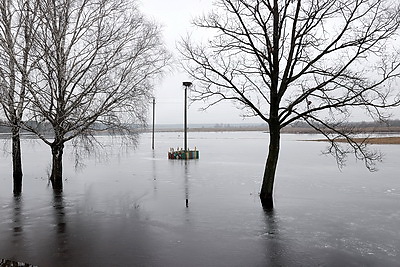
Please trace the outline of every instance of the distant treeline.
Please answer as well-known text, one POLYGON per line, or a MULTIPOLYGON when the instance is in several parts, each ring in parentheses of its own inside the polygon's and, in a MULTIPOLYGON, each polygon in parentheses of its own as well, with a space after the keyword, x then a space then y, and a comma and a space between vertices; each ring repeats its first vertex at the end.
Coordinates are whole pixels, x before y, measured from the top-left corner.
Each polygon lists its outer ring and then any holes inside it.
MULTIPOLYGON (((29 122, 25 122, 26 125, 36 129, 40 129, 40 130, 43 134, 47 134, 51 135, 52 133, 52 128, 50 124, 46 122, 40 123, 40 124, 36 122, 31 121, 29 122)), ((11 133, 11 128, 5 121, 0 119, 0 133, 11 133)), ((106 126, 100 123, 94 123, 91 127, 91 128, 99 131, 99 133, 107 128, 106 126)), ((141 126, 134 124, 130 125, 127 125, 127 128, 134 129, 139 129, 142 127, 141 126)), ((25 133, 30 132, 23 128, 21 130, 22 133, 25 133)))
POLYGON ((7 127, 2 124, 2 122, 0 122, 0 133, 9 133, 10 132, 10 128, 7 127))
MULTIPOLYGON (((358 122, 351 122, 343 123, 333 128, 340 129, 344 130, 345 129, 360 133, 365 132, 383 132, 381 133, 388 132, 400 132, 400 120, 390 120, 383 122, 369 122, 364 121, 358 122)), ((290 133, 317 133, 317 130, 316 130, 305 122, 297 122, 289 126, 284 128, 281 132, 290 133)), ((329 132, 331 131, 327 129, 321 125, 315 125, 320 129, 325 129, 325 131, 329 132)))
MULTIPOLYGON (((220 123, 216 124, 192 124, 188 125, 189 130, 192 131, 233 130, 268 130, 267 124, 263 123, 235 123, 231 124, 227 123, 220 123)), ((351 127, 362 129, 377 129, 400 128, 400 120, 391 120, 384 122, 367 122, 363 121, 359 122, 350 122, 342 125, 342 126, 351 127)), ((315 130, 305 122, 297 122, 287 127, 282 131, 286 132, 299 131, 304 131, 311 132, 315 130)), ((179 131, 182 129, 182 125, 174 124, 169 125, 156 125, 156 131, 179 131)), ((0 133, 11 133, 11 130, 4 121, 0 120, 0 133)), ((51 134, 51 129, 50 125, 46 125, 45 123, 41 123, 41 126, 43 133, 51 134)), ((103 124, 97 123, 92 127, 100 132, 106 128, 103 124)), ((132 129, 147 131, 151 130, 148 128, 143 130, 140 126, 132 124, 133 125, 128 126, 132 129)), ((37 126, 37 123, 33 122, 28 122, 27 125, 37 126)), ((28 132, 26 131, 22 130, 22 132, 28 132)))
MULTIPOLYGON (((400 127, 400 120, 395 119, 397 120, 390 120, 383 122, 374 121, 370 122, 363 121, 359 122, 348 122, 341 125, 348 127, 364 128, 368 128, 387 127, 400 127)), ((306 122, 302 122, 300 121, 290 125, 290 127, 303 128, 312 128, 306 122)))

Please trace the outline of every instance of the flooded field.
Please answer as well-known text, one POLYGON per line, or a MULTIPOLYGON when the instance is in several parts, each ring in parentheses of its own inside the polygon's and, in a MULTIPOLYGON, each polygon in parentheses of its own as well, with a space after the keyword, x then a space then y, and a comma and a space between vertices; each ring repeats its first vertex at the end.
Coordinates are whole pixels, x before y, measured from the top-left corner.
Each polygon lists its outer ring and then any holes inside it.
POLYGON ((7 152, 0 155, 0 258, 28 263, 38 266, 360 266, 400 266, 400 180, 399 171, 400 145, 374 145, 385 153, 384 162, 378 166, 379 172, 369 173, 362 164, 351 159, 341 172, 332 157, 320 155, 326 143, 301 141, 320 137, 311 135, 282 135, 282 154, 279 160, 275 191, 275 210, 263 211, 258 196, 267 150, 267 134, 259 132, 227 132, 222 133, 189 133, 189 147, 200 149, 200 159, 188 161, 167 160, 168 148, 183 146, 180 133, 156 133, 155 151, 151 151, 151 134, 142 134, 136 149, 129 147, 120 148, 117 141, 101 136, 102 142, 111 145, 83 162, 85 166, 75 169, 71 147, 67 146, 64 161, 64 194, 54 195, 48 184, 47 177, 50 166, 50 149, 44 145, 27 139, 23 143, 24 184, 22 197, 12 196, 11 159, 7 152))

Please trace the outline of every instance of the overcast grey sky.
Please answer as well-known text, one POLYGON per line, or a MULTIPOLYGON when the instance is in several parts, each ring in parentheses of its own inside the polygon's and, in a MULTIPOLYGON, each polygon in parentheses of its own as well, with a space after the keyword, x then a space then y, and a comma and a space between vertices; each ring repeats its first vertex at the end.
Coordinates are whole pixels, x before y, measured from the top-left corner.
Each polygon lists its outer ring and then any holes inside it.
MULTIPOLYGON (((168 1, 152 0, 138 0, 140 9, 148 18, 153 20, 162 25, 163 31, 164 39, 170 51, 178 58, 176 47, 176 42, 189 33, 195 38, 201 38, 199 31, 194 28, 191 24, 192 19, 206 13, 211 10, 213 0, 172 0, 168 1)), ((155 88, 156 103, 156 124, 175 124, 183 122, 183 81, 191 81, 185 73, 181 71, 176 70, 167 73, 163 80, 158 83, 155 88)), ((235 108, 233 104, 227 102, 223 104, 220 103, 206 111, 199 111, 200 108, 206 105, 202 103, 194 103, 189 107, 188 114, 188 123, 264 123, 260 118, 248 118, 244 119, 240 116, 241 112, 235 108)), ((353 112, 352 120, 358 121, 365 120, 372 120, 362 111, 353 112)), ((399 108, 392 111, 395 115, 392 119, 400 119, 399 112, 399 108)), ((149 117, 149 123, 151 123, 151 114, 149 117)))
MULTIPOLYGON (((177 57, 176 43, 182 37, 190 33, 195 36, 197 31, 190 25, 192 19, 205 13, 211 9, 212 0, 175 0, 171 1, 149 0, 139 0, 139 6, 143 13, 149 18, 157 22, 163 26, 163 31, 164 39, 171 52, 177 57)), ((183 89, 182 81, 191 81, 185 73, 181 71, 176 70, 170 73, 167 73, 163 80, 156 85, 156 124, 174 124, 183 122, 183 89)), ((235 108, 232 103, 219 104, 206 111, 199 111, 199 109, 205 105, 201 103, 194 103, 189 107, 188 114, 188 123, 254 123, 252 122, 260 123, 264 122, 258 118, 246 118, 245 120, 240 116, 241 112, 235 108)))

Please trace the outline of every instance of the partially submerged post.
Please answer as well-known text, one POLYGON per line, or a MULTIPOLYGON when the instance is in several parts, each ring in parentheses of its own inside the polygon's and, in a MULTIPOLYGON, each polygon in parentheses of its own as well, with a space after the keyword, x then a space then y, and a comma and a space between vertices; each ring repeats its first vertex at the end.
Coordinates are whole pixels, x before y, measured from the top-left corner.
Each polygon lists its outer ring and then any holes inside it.
POLYGON ((171 159, 198 159, 199 157, 199 152, 196 148, 193 150, 188 149, 187 142, 187 89, 193 84, 190 82, 183 82, 183 86, 185 87, 184 94, 184 147, 182 151, 182 149, 178 149, 175 151, 172 147, 168 153, 168 158, 171 159))

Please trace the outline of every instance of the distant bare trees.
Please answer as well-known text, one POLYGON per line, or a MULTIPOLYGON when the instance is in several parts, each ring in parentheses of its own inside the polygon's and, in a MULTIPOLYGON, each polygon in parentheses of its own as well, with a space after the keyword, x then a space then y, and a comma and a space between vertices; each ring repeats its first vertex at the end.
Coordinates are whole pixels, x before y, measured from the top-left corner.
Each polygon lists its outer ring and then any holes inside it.
POLYGON ((233 101, 242 109, 246 116, 257 116, 268 123, 270 132, 269 149, 260 196, 263 203, 268 206, 273 205, 273 188, 280 148, 280 132, 282 128, 300 120, 305 122, 322 134, 331 142, 330 152, 337 158, 339 164, 343 164, 347 154, 352 153, 359 159, 363 160, 368 168, 373 169, 373 162, 380 159, 379 154, 369 151, 365 145, 355 142, 352 137, 354 132, 345 130, 341 126, 355 109, 362 109, 373 118, 379 120, 386 119, 384 110, 399 105, 399 71, 400 57, 398 41, 400 18, 400 5, 398 1, 388 0, 361 0, 353 1, 331 0, 269 0, 265 1, 233 0, 216 1, 216 10, 209 15, 196 20, 194 24, 201 28, 208 29, 212 36, 207 43, 196 45, 187 40, 182 40, 181 49, 186 70, 199 84, 194 91, 194 100, 207 101, 209 106, 228 100, 233 101), (350 147, 343 147, 334 141, 340 138, 346 139, 350 147))
POLYGON ((152 90, 153 79, 157 78, 168 63, 170 57, 161 40, 159 26, 146 20, 131 0, 45 0, 37 3, 37 21, 29 26, 35 30, 32 39, 32 47, 29 51, 29 56, 35 64, 35 68, 29 73, 29 80, 26 89, 29 96, 25 114, 21 123, 24 128, 34 133, 50 147, 52 152, 52 167, 50 179, 54 190, 62 190, 62 157, 65 143, 78 137, 84 140, 90 139, 97 130, 130 134, 133 124, 144 123, 147 104, 152 90), (51 134, 44 134, 43 129, 50 130, 51 134))

